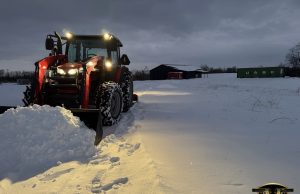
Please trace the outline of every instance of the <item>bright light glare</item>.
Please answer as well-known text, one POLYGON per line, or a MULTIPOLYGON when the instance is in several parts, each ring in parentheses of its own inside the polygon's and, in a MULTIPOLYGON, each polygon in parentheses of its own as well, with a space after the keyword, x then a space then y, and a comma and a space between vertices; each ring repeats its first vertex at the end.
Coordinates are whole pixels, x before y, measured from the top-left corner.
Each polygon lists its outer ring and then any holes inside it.
POLYGON ((88 67, 94 66, 94 62, 90 61, 85 65, 88 67))
POLYGON ((61 75, 66 75, 66 73, 63 69, 57 68, 57 73, 61 75))
POLYGON ((65 35, 68 39, 71 39, 73 36, 74 35, 70 32, 66 32, 65 35))
POLYGON ((75 75, 77 73, 77 69, 70 69, 68 72, 69 75, 75 75))
POLYGON ((103 37, 104 37, 105 40, 109 40, 112 39, 112 35, 111 35, 108 33, 104 33, 103 37))
POLYGON ((149 95, 154 96, 182 96, 189 95, 192 93, 185 92, 181 92, 177 91, 179 92, 173 91, 175 92, 169 91, 145 91, 141 92, 137 92, 135 93, 139 96, 149 95))
POLYGON ((105 61, 105 66, 107 69, 111 69, 112 67, 112 62, 108 60, 105 61))

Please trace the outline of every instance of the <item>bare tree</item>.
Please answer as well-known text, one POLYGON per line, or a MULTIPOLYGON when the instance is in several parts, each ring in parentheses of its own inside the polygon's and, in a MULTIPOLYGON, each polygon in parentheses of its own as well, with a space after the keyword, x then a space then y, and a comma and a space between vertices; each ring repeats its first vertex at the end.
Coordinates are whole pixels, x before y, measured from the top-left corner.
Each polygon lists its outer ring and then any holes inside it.
POLYGON ((297 45, 290 49, 287 55, 286 56, 286 60, 287 64, 292 66, 293 67, 300 67, 300 43, 297 44, 297 45))
POLYGON ((209 71, 209 66, 207 64, 203 64, 199 66, 201 67, 200 68, 205 71, 209 71))

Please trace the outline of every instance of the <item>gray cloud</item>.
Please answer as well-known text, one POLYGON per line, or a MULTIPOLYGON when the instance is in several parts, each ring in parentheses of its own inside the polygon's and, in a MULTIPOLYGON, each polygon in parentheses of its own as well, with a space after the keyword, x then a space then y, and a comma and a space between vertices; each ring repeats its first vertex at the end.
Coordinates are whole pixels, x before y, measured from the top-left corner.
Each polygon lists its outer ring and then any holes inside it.
POLYGON ((1 4, 0 11, 0 22, 1 26, 0 37, 0 68, 19 69, 32 69, 34 61, 48 54, 44 49, 45 35, 56 30, 60 32, 65 28, 79 34, 91 34, 100 33, 104 29, 108 30, 118 36, 124 44, 124 51, 130 56, 132 63, 132 68, 141 68, 162 63, 208 64, 214 66, 239 66, 276 65, 285 60, 284 56, 288 49, 296 44, 299 40, 300 28, 299 14, 300 3, 296 0, 254 0, 250 1, 232 0, 189 0, 185 1, 179 0, 132 0, 128 1, 120 0, 108 1, 88 0, 84 1, 74 0, 57 1, 59 0, 48 1, 32 0, 22 1, 12 0, 8 1, 4 0, 1 4))

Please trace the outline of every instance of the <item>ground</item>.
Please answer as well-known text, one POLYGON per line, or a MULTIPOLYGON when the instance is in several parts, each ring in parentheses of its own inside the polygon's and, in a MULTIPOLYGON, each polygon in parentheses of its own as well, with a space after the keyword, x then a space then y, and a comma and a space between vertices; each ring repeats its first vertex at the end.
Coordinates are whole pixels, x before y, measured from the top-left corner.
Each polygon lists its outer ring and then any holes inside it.
MULTIPOLYGON (((128 113, 123 114, 120 123, 114 126, 105 128, 106 137, 100 145, 94 149, 93 142, 86 143, 91 136, 84 125, 62 108, 38 107, 27 108, 23 110, 9 111, 0 116, 0 133, 15 135, 20 144, 10 141, 0 141, 0 150, 4 153, 8 150, 19 151, 10 145, 22 147, 23 154, 17 169, 12 165, 5 164, 0 159, 0 171, 7 173, 0 182, 0 193, 188 193, 251 193, 252 188, 268 182, 278 182, 299 190, 300 181, 298 168, 300 161, 299 121, 300 109, 300 78, 237 79, 234 74, 211 75, 207 78, 184 80, 138 81, 133 84, 140 100, 128 113), (47 121, 42 122, 40 117, 36 116, 40 122, 39 137, 43 137, 45 141, 42 148, 37 150, 32 148, 36 140, 35 136, 18 137, 16 131, 26 130, 30 132, 38 126, 32 126, 21 119, 34 117, 34 112, 50 116, 47 121), (67 127, 67 135, 52 141, 47 140, 48 133, 56 135, 67 127), (60 151, 54 161, 48 152, 54 144, 65 146, 60 149, 50 150, 54 153, 60 151), (24 171, 20 170, 25 164, 35 170, 27 172, 28 176, 24 177, 24 171), (60 113, 64 119, 52 122, 60 113), (37 162, 35 158, 43 158, 42 163, 37 162), (31 164, 39 164, 37 171, 31 164), (72 143, 67 143, 72 134, 72 143), (83 148, 89 152, 78 152, 83 148), (50 121, 52 128, 46 125, 50 121), (65 157, 59 160, 63 152, 65 157), (19 122, 11 123, 14 119, 19 122), (26 153, 31 153, 30 158, 26 153)), ((0 85, 1 99, 5 105, 21 103, 20 94, 24 87, 11 84, 0 85)), ((14 153, 7 156, 14 158, 14 153)), ((2 140, 6 137, 0 136, 2 140)))

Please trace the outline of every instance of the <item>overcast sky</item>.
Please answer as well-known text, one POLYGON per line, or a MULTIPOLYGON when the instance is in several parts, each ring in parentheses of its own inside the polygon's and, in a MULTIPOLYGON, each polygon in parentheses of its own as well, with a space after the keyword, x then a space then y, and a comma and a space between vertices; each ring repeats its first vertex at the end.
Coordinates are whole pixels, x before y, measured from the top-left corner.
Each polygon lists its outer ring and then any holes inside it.
POLYGON ((130 57, 132 64, 130 65, 132 69, 141 69, 146 66, 151 67, 162 63, 183 64, 192 64, 197 65, 206 64, 210 66, 221 67, 237 66, 242 67, 263 65, 268 66, 277 65, 283 61, 288 50, 300 41, 300 0, 147 0, 54 0, 48 1, 44 0, 1 0, 0 13, 0 69, 23 70, 33 70, 35 61, 42 58, 48 54, 44 47, 44 41, 47 34, 56 31, 60 33, 67 29, 77 34, 99 34, 106 30, 118 36, 124 45, 123 50, 130 57))

